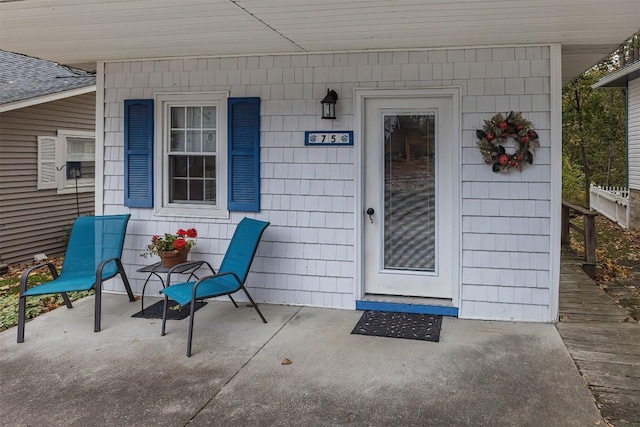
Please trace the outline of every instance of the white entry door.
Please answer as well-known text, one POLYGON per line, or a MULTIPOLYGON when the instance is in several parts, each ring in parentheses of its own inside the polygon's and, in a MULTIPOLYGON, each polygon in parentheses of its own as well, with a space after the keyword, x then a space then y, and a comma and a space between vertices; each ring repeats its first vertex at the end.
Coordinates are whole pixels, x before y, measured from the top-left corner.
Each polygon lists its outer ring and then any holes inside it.
POLYGON ((418 97, 414 96, 368 97, 364 100, 364 216, 363 220, 364 256, 364 289, 366 294, 376 294, 450 299, 453 295, 455 272, 458 267, 457 243, 458 235, 454 208, 458 166, 454 164, 457 137, 453 96, 432 96, 418 97))

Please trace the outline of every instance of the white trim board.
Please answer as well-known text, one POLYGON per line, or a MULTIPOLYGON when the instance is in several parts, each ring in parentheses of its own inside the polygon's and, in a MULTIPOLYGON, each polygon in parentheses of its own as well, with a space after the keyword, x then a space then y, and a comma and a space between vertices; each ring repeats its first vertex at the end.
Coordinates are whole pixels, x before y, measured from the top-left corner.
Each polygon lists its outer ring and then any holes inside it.
POLYGON ((235 54, 178 56, 156 57, 144 57, 132 59, 123 59, 102 61, 106 64, 109 63, 120 63, 144 61, 183 60, 194 59, 234 58, 249 57, 280 56, 324 55, 329 54, 371 53, 390 52, 417 52, 440 51, 458 50, 475 49, 512 48, 541 47, 549 46, 551 44, 539 42, 541 43, 511 44, 471 45, 467 45, 440 47, 393 48, 367 49, 341 50, 313 51, 301 51, 283 52, 235 54))
POLYGON ((95 188, 94 209, 95 215, 102 215, 104 212, 104 147, 104 81, 105 62, 98 62, 96 65, 96 85, 94 89, 96 93, 95 124, 95 143, 96 147, 95 152, 95 188))
MULTIPOLYGON (((356 256, 355 273, 354 300, 361 300, 365 297, 364 278, 364 261, 363 234, 364 202, 363 187, 365 179, 364 174, 364 150, 363 137, 365 133, 364 112, 364 103, 367 98, 420 97, 451 97, 453 104, 453 111, 454 125, 453 136, 458 142, 453 154, 453 163, 460 165, 462 139, 461 130, 462 121, 461 110, 462 88, 458 86, 440 86, 406 89, 388 89, 354 88, 353 96, 354 102, 354 142, 355 156, 354 161, 356 170, 355 181, 355 242, 354 247, 356 256)), ((462 239, 461 194, 461 168, 457 169, 456 180, 453 184, 453 207, 452 218, 458 218, 453 223, 453 235, 458 237, 453 239, 454 253, 458 254, 459 263, 452 276, 452 297, 451 302, 454 307, 461 307, 461 284, 462 252, 461 243, 462 239)))
POLYGON ((96 84, 91 86, 88 86, 41 96, 18 101, 11 102, 6 104, 0 105, 0 113, 4 112, 41 104, 59 100, 92 92, 96 91, 96 84))
POLYGON ((550 256, 549 305, 548 322, 557 322, 559 314, 559 291, 561 250, 560 246, 561 224, 562 180, 562 67, 561 44, 552 44, 550 48, 550 109, 551 131, 551 205, 550 256))

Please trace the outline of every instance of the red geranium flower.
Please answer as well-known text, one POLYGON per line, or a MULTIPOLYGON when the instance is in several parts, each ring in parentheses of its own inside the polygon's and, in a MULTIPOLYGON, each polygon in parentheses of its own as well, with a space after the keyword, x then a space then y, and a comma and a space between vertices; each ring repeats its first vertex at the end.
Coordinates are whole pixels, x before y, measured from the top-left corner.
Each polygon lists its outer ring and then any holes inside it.
POLYGON ((173 245, 174 249, 179 250, 183 249, 186 245, 187 243, 185 239, 180 237, 175 240, 174 239, 173 245))
POLYGON ((185 235, 186 233, 186 237, 191 238, 196 238, 197 236, 197 232, 195 228, 191 228, 187 230, 186 229, 185 235))
POLYGON ((187 233, 184 229, 179 229, 176 233, 178 236, 185 237, 187 233))

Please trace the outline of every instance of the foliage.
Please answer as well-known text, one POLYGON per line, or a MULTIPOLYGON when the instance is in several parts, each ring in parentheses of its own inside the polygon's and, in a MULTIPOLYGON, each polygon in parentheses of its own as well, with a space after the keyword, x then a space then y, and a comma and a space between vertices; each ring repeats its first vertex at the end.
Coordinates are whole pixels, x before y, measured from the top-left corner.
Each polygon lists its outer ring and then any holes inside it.
POLYGON ((571 203, 583 206, 585 205, 585 196, 582 190, 584 181, 584 174, 581 168, 578 164, 572 163, 567 155, 563 153, 562 160, 563 160, 562 167, 562 199, 571 203))
POLYGON ((623 67, 636 61, 640 60, 640 32, 637 33, 628 40, 618 49, 611 55, 611 62, 613 62, 619 67, 623 67))
POLYGON ((583 190, 585 202, 589 200, 588 190, 591 183, 608 186, 626 186, 626 101, 624 92, 621 88, 594 89, 590 86, 609 72, 607 65, 602 63, 599 67, 590 70, 563 88, 563 153, 573 166, 580 165, 583 176, 583 190))
MULTIPOLYGON (((30 319, 61 306, 65 303, 60 295, 40 295, 26 298, 26 320, 30 319)), ((16 325, 18 318, 18 293, 14 294, 6 294, 0 295, 0 331, 7 329, 16 325)), ((68 292, 69 298, 73 301, 94 294, 93 290, 89 291, 75 292, 68 292)))
POLYGON ((164 236, 154 235, 151 240, 151 243, 147 246, 147 250, 140 255, 145 258, 151 255, 158 255, 162 252, 171 252, 176 253, 180 250, 186 248, 192 248, 195 244, 195 239, 197 236, 197 232, 195 228, 191 228, 186 230, 180 228, 175 234, 165 233, 164 236))
POLYGON ((583 175, 583 189, 585 205, 589 205, 589 185, 593 183, 606 186, 627 186, 626 118, 626 100, 623 88, 591 88, 592 84, 602 77, 616 71, 620 68, 640 59, 640 31, 630 38, 619 48, 597 65, 563 88, 563 155, 568 158, 572 166, 580 165, 583 175))
MULTIPOLYGON (((19 284, 22 273, 28 266, 20 266, 11 267, 9 272, 4 278, 0 280, 0 331, 7 329, 16 325, 18 318, 18 304, 19 284)), ((60 295, 42 295, 26 298, 26 319, 30 319, 65 304, 60 295)), ((33 285, 42 283, 51 280, 52 278, 48 271, 44 268, 45 273, 39 274, 38 273, 30 275, 29 280, 29 285, 33 285)), ((69 298, 73 301, 84 297, 93 294, 93 290, 89 291, 75 292, 68 293, 69 298)), ((59 266, 62 264, 62 257, 53 263, 59 266)))

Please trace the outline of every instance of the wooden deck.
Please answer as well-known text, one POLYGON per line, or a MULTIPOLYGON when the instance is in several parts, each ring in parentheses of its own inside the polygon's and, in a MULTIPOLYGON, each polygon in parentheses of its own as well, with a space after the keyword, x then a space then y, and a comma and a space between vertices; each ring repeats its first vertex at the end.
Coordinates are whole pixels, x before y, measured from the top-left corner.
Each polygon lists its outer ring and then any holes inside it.
POLYGON ((563 252, 561 266, 559 310, 560 318, 557 328, 585 381, 591 390, 603 416, 614 426, 640 426, 640 325, 635 321, 586 275, 581 268, 582 261, 570 253, 563 252))

